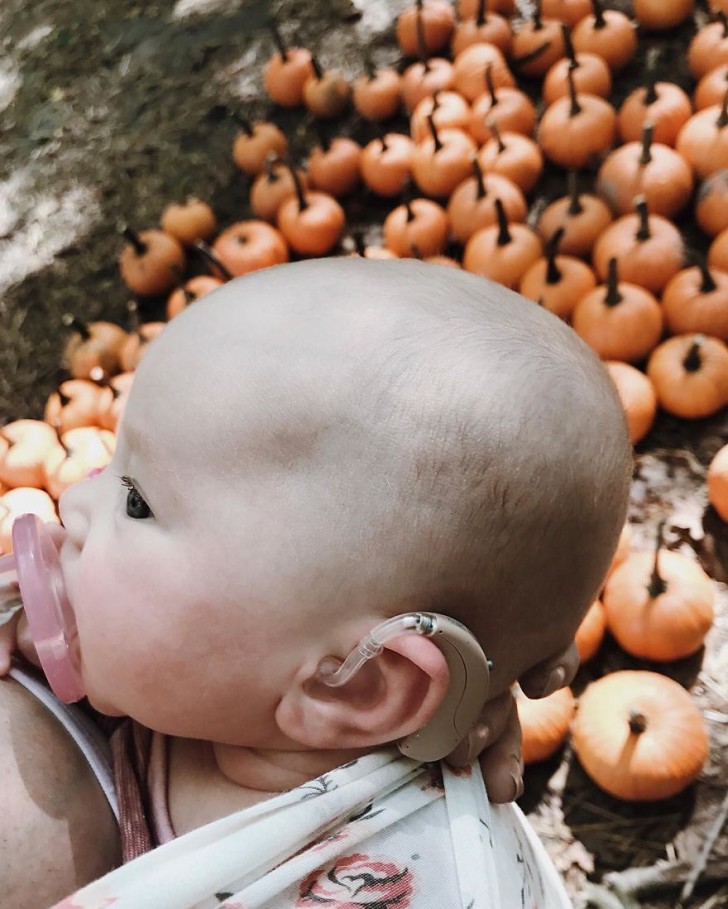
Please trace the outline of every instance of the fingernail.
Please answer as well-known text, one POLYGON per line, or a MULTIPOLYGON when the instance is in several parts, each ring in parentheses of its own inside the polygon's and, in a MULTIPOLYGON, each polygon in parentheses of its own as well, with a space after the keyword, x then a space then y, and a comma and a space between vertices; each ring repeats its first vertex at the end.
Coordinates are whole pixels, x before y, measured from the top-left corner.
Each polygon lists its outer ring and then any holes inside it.
POLYGON ((566 676, 566 671, 563 666, 559 666, 552 670, 548 678, 540 696, 542 697, 546 697, 563 687, 566 676))
POLYGON ((469 762, 476 760, 487 745, 491 737, 491 730, 489 726, 485 725, 478 725, 470 734, 468 740, 468 758, 469 762))
POLYGON ((524 784, 521 775, 511 771, 511 778, 514 784, 514 794, 512 798, 514 801, 521 797, 523 793, 524 789, 524 784))

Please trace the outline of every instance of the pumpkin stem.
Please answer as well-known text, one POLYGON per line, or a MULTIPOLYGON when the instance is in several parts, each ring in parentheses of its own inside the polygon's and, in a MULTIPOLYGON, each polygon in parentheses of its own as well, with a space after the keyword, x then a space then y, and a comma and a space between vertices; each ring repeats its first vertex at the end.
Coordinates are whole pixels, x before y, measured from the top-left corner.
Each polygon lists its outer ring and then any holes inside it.
POLYGON ((513 241, 509 229, 507 217, 503 204, 500 198, 495 198, 495 205, 499 229, 497 244, 500 247, 508 244, 513 241))
POLYGON ((272 152, 267 155, 265 163, 265 169, 266 179, 268 183, 275 183, 282 177, 278 169, 276 169, 276 165, 283 163, 279 155, 273 152, 272 152))
POLYGON ((315 126, 315 131, 320 145, 324 152, 329 152, 331 146, 331 142, 325 130, 319 121, 316 121, 315 126))
POLYGON ((566 213, 571 216, 575 216, 583 213, 585 207, 581 204, 578 186, 578 176, 576 170, 569 170, 567 177, 567 184, 569 200, 569 205, 566 213))
POLYGON ((91 334, 86 323, 84 322, 72 313, 66 312, 61 317, 61 321, 64 327, 72 329, 78 332, 81 336, 82 340, 86 341, 90 339, 91 334))
POLYGON ((651 238, 651 234, 649 224, 649 212, 647 202, 644 196, 639 196, 635 202, 635 206, 639 219, 639 227, 634 237, 641 242, 643 242, 651 238))
POLYGON ((389 147, 387 143, 387 135, 383 133, 380 139, 382 146, 382 152, 385 152, 389 150, 389 147))
POLYGON ((716 126, 721 129, 728 124, 728 90, 724 93, 720 114, 716 122, 716 126))
POLYGON ((198 240, 194 243, 192 248, 196 250, 202 257, 208 265, 217 270, 225 281, 230 281, 234 277, 227 267, 223 264, 207 243, 203 240, 198 240))
POLYGON ((498 153, 500 154, 506 150, 506 146, 502 138, 497 122, 493 118, 489 118, 486 122, 486 125, 491 132, 496 141, 498 148, 498 153))
POLYGON ((486 0, 479 0, 476 13, 476 17, 475 22, 477 27, 480 27, 485 24, 486 20, 486 0))
POLYGON ((578 102, 575 84, 573 75, 573 71, 570 67, 567 71, 567 78, 569 89, 569 94, 571 102, 569 116, 573 118, 581 113, 582 109, 578 102))
POLYGON ((288 49, 285 44, 278 28, 277 22, 273 20, 270 26, 273 39, 283 62, 288 62, 288 49))
POLYGON ((441 103, 440 99, 441 89, 438 88, 432 95, 432 108, 431 113, 433 114, 437 110, 441 103))
POLYGON ((427 54, 427 50, 424 29, 424 24, 420 5, 417 10, 416 17, 416 37, 419 61, 422 63, 423 69, 427 74, 430 70, 430 66, 427 54))
POLYGON ((411 242, 411 252, 413 257, 421 261, 423 259, 421 251, 419 247, 416 242, 411 242))
POLYGON ((183 286, 182 289, 186 304, 190 305, 195 302, 197 298, 195 294, 191 290, 185 286, 183 286))
POLYGON ((558 247, 565 233, 565 229, 562 226, 553 233, 548 242, 546 253, 547 257, 547 266, 546 283, 550 285, 557 284, 561 281, 563 274, 556 262, 558 247))
POLYGON ((629 720, 629 727, 632 734, 638 735, 643 733, 647 727, 647 719, 644 714, 639 711, 633 709, 630 713, 629 720))
POLYGON ((704 342, 704 335, 696 335, 693 340, 691 347, 682 363, 684 369, 688 372, 697 372, 702 366, 702 361, 700 355, 700 350, 704 342))
POLYGON ((618 263, 616 257, 611 257, 608 264, 607 287, 607 291, 604 301, 606 305, 610 307, 618 305, 623 299, 623 295, 620 293, 618 285, 618 263))
POLYGON ((247 136, 252 137, 254 134, 254 128, 249 119, 241 113, 234 113, 233 116, 234 121, 240 126, 242 130, 247 136))
POLYGON ((659 50, 656 48, 651 48, 647 54, 645 79, 644 81, 645 95, 644 101, 646 105, 650 105, 657 101, 659 96, 656 89, 657 75, 657 62, 659 55, 659 50))
POLYGON ((648 589, 649 595, 653 599, 662 594, 667 590, 667 584, 659 572, 659 553, 663 543, 663 538, 664 520, 658 524, 657 530, 656 543, 654 557, 653 568, 648 589))
POLYGON ((592 0, 593 15, 595 20, 594 24, 594 28, 600 30, 607 25, 601 0, 592 0))
POLYGON ((312 54, 311 57, 311 65, 317 80, 321 80, 323 77, 323 71, 321 67, 320 63, 316 56, 312 54))
POLYGON ((492 72, 493 64, 489 62, 486 67, 485 76, 486 88, 490 96, 491 102, 491 108, 498 103, 492 72))
POLYGON ((367 52, 364 57, 364 68, 367 78, 371 81, 376 78, 376 70, 370 55, 367 52))
POLYGON ((579 65, 571 37, 571 31, 569 27, 566 23, 562 23, 562 34, 566 56, 569 61, 569 69, 576 69, 579 65))
POLYGON ((474 155, 472 161, 473 170, 476 180, 477 191, 476 198, 479 201, 487 196, 487 190, 482 169, 479 163, 477 155, 474 155))
POLYGON ((427 117, 429 128, 434 141, 434 149, 435 153, 439 152, 442 148, 443 144, 439 138, 434 120, 433 113, 429 113, 427 117))
POLYGON ((141 322, 139 314, 139 308, 137 303, 134 299, 127 302, 127 310, 129 314, 130 332, 135 333, 141 341, 142 338, 141 331, 141 322))
POLYGON ((137 255, 142 256, 146 254, 148 250, 147 244, 142 240, 137 232, 127 225, 122 228, 122 235, 134 249, 137 255))
POLYGON ((403 203, 406 210, 406 223, 411 223, 415 218, 415 214, 412 208, 410 200, 407 200, 403 203))
POLYGON ((364 257, 366 249, 362 230, 354 230, 351 235, 354 243, 355 251, 359 256, 364 257))
POLYGON ((71 402, 72 398, 66 394, 59 388, 57 392, 59 399, 60 404, 62 408, 67 406, 71 402))
POLYGON ((707 263, 701 258, 697 263, 698 266, 701 272, 701 277, 700 294, 706 294, 711 293, 717 289, 717 285, 708 267, 707 263))
POLYGON ((645 166, 652 161, 651 147, 653 139, 654 129, 654 125, 650 122, 646 122, 643 127, 642 138, 642 149, 639 161, 640 166, 645 166))
POLYGON ((533 7, 533 11, 532 20, 534 28, 534 31, 539 31, 543 29, 541 4, 541 0, 535 0, 533 7))
POLYGON ((301 182, 294 166, 287 162, 287 166, 292 178, 298 201, 299 208, 299 212, 307 209, 309 205, 306 199, 301 182))

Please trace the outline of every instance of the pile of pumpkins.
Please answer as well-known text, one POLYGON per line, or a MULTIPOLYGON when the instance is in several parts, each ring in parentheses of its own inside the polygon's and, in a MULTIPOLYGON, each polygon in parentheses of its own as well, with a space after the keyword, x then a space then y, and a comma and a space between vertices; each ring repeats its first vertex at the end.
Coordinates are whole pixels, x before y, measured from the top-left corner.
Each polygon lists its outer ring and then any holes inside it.
MULTIPOLYGON (((623 403, 633 443, 648 435, 658 408, 690 421, 715 415, 728 400, 728 0, 709 0, 715 19, 696 31, 686 58, 696 84, 691 96, 676 84, 655 78, 655 57, 649 55, 645 80, 617 109, 610 103, 613 78, 635 57, 637 26, 660 32, 682 24, 694 15, 694 0, 633 0, 634 19, 595 0, 540 0, 529 19, 518 18, 513 0, 419 0, 396 20, 396 42, 409 66, 372 68, 351 84, 335 71, 325 71, 308 49, 287 44, 274 26, 275 52, 264 67, 263 84, 273 105, 306 108, 310 117, 330 123, 353 109, 380 133, 363 146, 347 135, 325 138, 311 150, 305 167, 291 159, 287 137, 272 121, 244 122, 231 150, 235 163, 250 179, 250 217, 219 230, 214 210, 198 198, 166 207, 159 228, 127 232, 119 269, 129 291, 141 298, 165 296, 167 320, 229 279, 297 257, 339 255, 347 238, 346 199, 361 189, 393 203, 382 224, 382 246, 368 246, 356 235, 357 254, 373 258, 413 257, 467 270, 502 283, 566 320, 604 361, 623 403), (707 257, 692 258, 672 220, 692 207, 695 222, 712 239, 707 257), (528 209, 546 162, 564 172, 565 194, 539 211, 528 209), (541 81, 541 116, 528 93, 518 87, 518 77, 541 81), (189 276, 190 252, 206 261, 208 274, 189 276), (409 131, 390 128, 405 111, 409 131)), ((680 791, 699 774, 709 751, 704 721, 688 692, 664 674, 619 670, 589 684, 577 706, 569 688, 537 701, 517 695, 526 762, 546 759, 557 751, 571 730, 573 747, 587 773, 608 793, 627 800, 661 799, 680 791)), ((0 429, 0 552, 10 547, 9 527, 17 514, 30 510, 57 521, 54 502, 66 487, 108 463, 136 364, 165 322, 140 324, 131 333, 104 321, 82 326, 69 317, 71 336, 63 362, 72 375, 48 401, 44 421, 18 420, 0 429)), ((639 659, 670 662, 698 652, 713 621, 714 584, 691 557, 662 549, 662 527, 653 553, 632 552, 627 525, 599 600, 589 610, 576 639, 583 662, 595 655, 607 627, 622 648, 639 659)), ((717 454, 708 473, 708 497, 720 516, 728 522, 728 445, 717 454)))

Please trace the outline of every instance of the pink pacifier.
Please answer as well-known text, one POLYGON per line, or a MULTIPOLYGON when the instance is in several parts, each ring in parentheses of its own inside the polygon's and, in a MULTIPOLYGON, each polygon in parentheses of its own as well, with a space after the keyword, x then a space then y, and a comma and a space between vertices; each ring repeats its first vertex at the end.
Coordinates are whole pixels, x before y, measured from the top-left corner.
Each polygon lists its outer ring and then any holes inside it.
POLYGON ((59 699, 66 703, 78 701, 85 696, 85 689, 80 671, 77 642, 77 629, 72 609, 66 595, 57 547, 43 521, 34 514, 24 514, 15 520, 12 527, 13 552, 0 558, 0 606, 8 617, 22 607, 25 611, 30 632, 43 670, 52 689, 59 699))

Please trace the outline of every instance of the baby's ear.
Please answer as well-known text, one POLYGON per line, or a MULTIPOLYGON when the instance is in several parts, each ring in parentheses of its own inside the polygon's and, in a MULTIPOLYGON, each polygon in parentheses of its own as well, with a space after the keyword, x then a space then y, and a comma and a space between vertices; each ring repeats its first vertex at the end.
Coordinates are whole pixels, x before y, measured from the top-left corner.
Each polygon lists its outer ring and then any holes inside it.
POLYGON ((388 642, 378 656, 370 660, 343 686, 336 688, 328 686, 316 678, 318 663, 303 667, 282 697, 276 712, 276 720, 281 731, 287 736, 305 747, 326 750, 366 748, 401 739, 423 727, 433 716, 446 694, 449 678, 447 663, 439 648, 428 638, 418 635, 403 635, 388 642))

